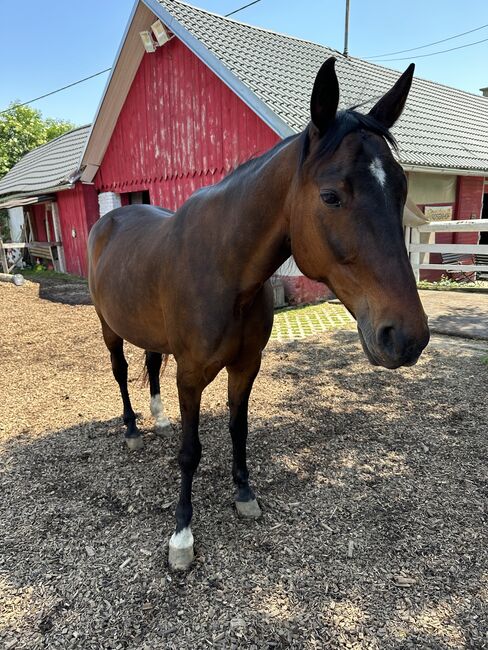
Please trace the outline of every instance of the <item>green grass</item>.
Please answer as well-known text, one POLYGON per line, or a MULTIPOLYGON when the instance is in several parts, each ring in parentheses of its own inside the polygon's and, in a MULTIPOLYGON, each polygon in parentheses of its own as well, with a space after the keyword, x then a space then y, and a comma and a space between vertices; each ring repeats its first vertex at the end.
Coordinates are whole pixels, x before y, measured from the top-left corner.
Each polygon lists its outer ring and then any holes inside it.
POLYGON ((466 291, 471 291, 488 290, 488 281, 479 280, 472 282, 460 282, 452 279, 444 275, 440 280, 434 281, 420 280, 417 284, 417 289, 436 290, 448 291, 450 290, 457 291, 461 290, 466 291))
POLYGON ((48 270, 23 269, 20 273, 28 280, 36 281, 49 280, 54 280, 66 283, 81 283, 86 284, 87 280, 79 276, 48 270))

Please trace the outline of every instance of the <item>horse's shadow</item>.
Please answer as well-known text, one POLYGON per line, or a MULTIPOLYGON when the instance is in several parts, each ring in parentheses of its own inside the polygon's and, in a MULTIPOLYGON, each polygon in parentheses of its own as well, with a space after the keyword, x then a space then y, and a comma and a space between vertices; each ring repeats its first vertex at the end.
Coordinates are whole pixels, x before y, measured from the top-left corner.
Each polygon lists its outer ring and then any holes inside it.
POLYGON ((468 305, 449 305, 445 312, 429 317, 429 325, 432 332, 449 333, 460 336, 464 336, 475 339, 487 340, 488 334, 488 326, 485 318, 481 317, 480 310, 468 305))

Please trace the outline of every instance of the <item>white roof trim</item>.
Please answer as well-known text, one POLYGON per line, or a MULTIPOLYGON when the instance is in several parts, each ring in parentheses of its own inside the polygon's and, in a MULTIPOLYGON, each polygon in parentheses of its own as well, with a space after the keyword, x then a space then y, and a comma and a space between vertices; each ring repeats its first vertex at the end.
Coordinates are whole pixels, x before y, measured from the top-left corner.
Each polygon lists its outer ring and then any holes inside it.
POLYGON ((111 82, 125 42, 140 0, 136 0, 133 7, 116 54, 114 62, 111 69, 107 80, 99 103, 95 115, 93 122, 92 120, 91 128, 80 159, 80 168, 83 162, 88 145, 91 139, 92 134, 103 104, 106 95, 111 82))
POLYGON ((154 13, 141 1, 137 0, 134 6, 130 17, 113 66, 110 77, 107 83, 88 139, 83 154, 81 165, 84 169, 81 182, 92 182, 98 168, 102 161, 117 121, 119 115, 138 70, 144 54, 144 48, 139 37, 139 31, 149 28, 154 19, 154 13))
POLYGON ((411 172, 429 173, 446 174, 462 176, 486 177, 486 170, 478 170, 442 167, 431 167, 418 165, 404 164, 400 162, 401 165, 404 171, 411 172))

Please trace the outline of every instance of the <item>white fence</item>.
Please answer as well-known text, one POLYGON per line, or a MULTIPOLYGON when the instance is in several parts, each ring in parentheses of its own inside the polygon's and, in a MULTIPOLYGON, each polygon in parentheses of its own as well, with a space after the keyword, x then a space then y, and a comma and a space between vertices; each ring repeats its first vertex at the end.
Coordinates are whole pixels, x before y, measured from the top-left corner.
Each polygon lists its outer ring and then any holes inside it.
POLYGON ((428 262, 430 253, 448 254, 466 256, 488 256, 488 245, 472 244, 441 244, 431 243, 432 237, 429 233, 442 232, 483 232, 488 231, 488 219, 478 219, 466 221, 438 221, 416 227, 405 227, 405 240, 411 264, 417 281, 419 280, 420 270, 441 270, 455 272, 488 272, 488 264, 484 263, 466 264, 461 265, 457 262, 438 264, 432 264, 428 262))

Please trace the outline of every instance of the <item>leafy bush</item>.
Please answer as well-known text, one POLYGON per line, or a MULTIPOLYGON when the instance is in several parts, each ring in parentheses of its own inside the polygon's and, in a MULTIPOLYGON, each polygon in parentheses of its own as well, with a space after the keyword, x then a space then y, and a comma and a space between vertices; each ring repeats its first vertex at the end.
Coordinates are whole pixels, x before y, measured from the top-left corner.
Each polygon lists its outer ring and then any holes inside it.
POLYGON ((446 290, 458 288, 486 288, 488 282, 479 280, 470 282, 466 281, 461 282, 453 279, 449 276, 443 275, 440 280, 434 281, 421 280, 417 282, 417 287, 420 289, 441 289, 446 290))
POLYGON ((7 240, 10 238, 10 231, 8 215, 8 211, 4 209, 0 209, 0 239, 7 240))

